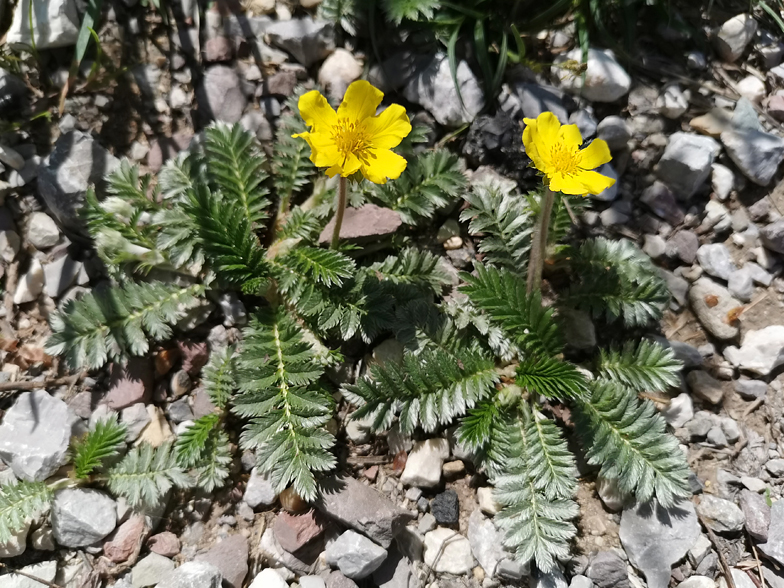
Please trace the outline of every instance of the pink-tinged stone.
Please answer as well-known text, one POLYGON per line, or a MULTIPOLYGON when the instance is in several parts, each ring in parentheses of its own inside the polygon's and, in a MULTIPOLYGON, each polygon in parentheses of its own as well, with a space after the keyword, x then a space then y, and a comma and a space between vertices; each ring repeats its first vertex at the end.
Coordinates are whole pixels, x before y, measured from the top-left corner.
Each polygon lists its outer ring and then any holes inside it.
POLYGON ((188 148, 193 136, 192 132, 175 133, 172 137, 162 137, 152 142, 147 158, 148 167, 154 172, 158 172, 166 162, 174 157, 182 151, 188 148))
POLYGON ((149 399, 153 386, 153 370, 149 358, 143 357, 131 357, 125 367, 118 363, 112 364, 109 390, 105 398, 105 402, 111 409, 119 410, 140 402, 145 402, 149 399))
MULTIPOLYGON (((400 216, 396 211, 371 204, 366 204, 359 208, 346 208, 340 231, 340 239, 358 239, 391 235, 401 226, 402 222, 400 216)), ((319 238, 320 242, 325 243, 331 240, 334 229, 335 221, 334 217, 323 230, 319 238)))
POLYGON ((769 98, 767 106, 768 112, 772 117, 779 121, 784 121, 784 96, 782 95, 774 94, 769 98))
POLYGON ((204 389, 200 387, 193 392, 191 405, 194 416, 197 419, 207 415, 213 413, 217 408, 204 389))
POLYGON ((203 561, 211 564, 218 568, 223 574, 224 586, 231 588, 242 588, 243 582, 248 571, 249 544, 247 539, 241 535, 235 534, 224 539, 215 545, 207 552, 196 557, 196 561, 203 561))
POLYGON ((203 367, 207 362, 209 358, 209 350, 206 342, 179 341, 177 345, 180 351, 182 360, 182 369, 188 372, 192 376, 198 375, 203 367))
POLYGON ((273 529, 275 537, 282 548, 291 553, 295 553, 324 533, 324 523, 320 516, 312 509, 301 515, 293 515, 283 510, 279 513, 274 523, 273 529))
POLYGON ((159 533, 150 537, 147 543, 151 551, 157 554, 168 557, 173 557, 178 554, 179 554, 181 546, 179 539, 174 533, 166 531, 166 532, 159 533))
POLYGON ((103 550, 106 557, 113 562, 118 563, 126 561, 134 552, 144 530, 144 517, 139 515, 134 515, 125 522, 110 536, 110 540, 104 543, 103 550))

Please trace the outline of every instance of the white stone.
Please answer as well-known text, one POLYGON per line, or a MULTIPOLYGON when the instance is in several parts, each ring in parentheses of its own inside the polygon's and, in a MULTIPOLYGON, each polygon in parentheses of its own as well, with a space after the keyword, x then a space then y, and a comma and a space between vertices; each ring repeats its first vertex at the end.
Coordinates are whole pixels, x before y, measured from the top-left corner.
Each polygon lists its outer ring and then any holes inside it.
POLYGON ((732 222, 732 217, 726 206, 717 200, 709 200, 705 207, 705 217, 699 232, 706 232, 712 228, 714 232, 721 233, 730 229, 732 222))
MULTIPOLYGON (((21 572, 48 582, 54 582, 57 571, 57 561, 53 560, 26 566, 20 569, 21 572)), ((42 584, 28 577, 12 573, 3 577, 1 583, 3 588, 42 588, 42 584)))
POLYGON ((671 400, 668 406, 662 411, 662 415, 668 423, 674 428, 680 428, 693 418, 694 414, 693 409, 693 403, 690 396, 686 393, 682 393, 671 400))
POLYGON ((387 556, 387 551, 366 537, 352 530, 347 530, 334 541, 327 546, 325 553, 325 561, 333 568, 337 567, 346 577, 353 579, 362 579, 367 577, 380 567, 387 556))
POLYGON ((30 263, 28 270, 19 280, 13 299, 14 304, 22 304, 35 301, 43 290, 45 281, 44 273, 41 264, 37 259, 33 259, 30 263))
POLYGON ((759 330, 751 330, 745 334, 742 345, 733 355, 733 361, 742 369, 759 375, 766 376, 784 362, 784 325, 772 325, 759 330))
POLYGON ((83 547, 94 543, 102 539, 114 530, 117 522, 117 510, 115 501, 104 493, 93 489, 69 488, 56 492, 53 502, 51 519, 54 538, 61 545, 68 547, 83 547))
POLYGON ((258 573, 248 588, 288 588, 288 585, 278 572, 271 568, 267 568, 258 573))
POLYGON ((423 488, 433 488, 439 485, 444 461, 449 457, 449 444, 447 439, 435 438, 416 443, 408 457, 404 471, 401 477, 401 482, 405 485, 423 488))
POLYGON ((474 566, 474 559, 468 539, 451 529, 445 528, 438 528, 424 535, 424 563, 438 573, 447 573, 457 575, 468 573, 474 566))
MULTIPOLYGON (((34 33, 34 43, 37 50, 71 46, 75 44, 78 37, 80 24, 79 14, 75 0, 32 0, 32 29, 34 33)), ((6 41, 9 45, 18 45, 33 46, 33 39, 30 33, 30 12, 31 0, 23 0, 18 3, 14 13, 13 21, 7 34, 6 41)))
MULTIPOLYGON (((614 102, 629 92, 631 85, 631 78, 621 65, 617 61, 612 51, 595 49, 591 48, 588 52, 587 65, 584 75, 577 74, 573 71, 564 68, 558 69, 558 75, 564 88, 571 92, 580 94, 589 101, 600 102, 614 102), (583 86, 583 76, 585 81, 583 86)), ((582 63, 582 50, 578 48, 567 53, 566 59, 582 63)))
POLYGON ((603 504, 611 511, 616 512, 621 510, 629 497, 621 491, 618 485, 617 480, 606 478, 599 476, 596 483, 596 490, 603 504))
POLYGON ((754 75, 748 75, 737 83, 737 89, 740 94, 752 102, 758 104, 766 97, 766 84, 754 75))
POLYGON ((676 119, 682 116, 687 111, 689 104, 687 95, 683 92, 678 84, 669 84, 663 90, 657 100, 656 105, 660 113, 667 118, 676 119))
POLYGON ((699 503, 696 508, 701 517, 705 520, 707 525, 715 532, 722 532, 732 533, 740 531, 743 527, 745 517, 741 509, 734 503, 722 498, 708 494, 703 494, 699 503))
POLYGON ((740 58, 749 42, 753 39, 757 29, 757 21, 749 14, 739 14, 725 22, 719 30, 714 40, 714 44, 721 57, 726 61, 733 62, 740 58))
POLYGON ((19 235, 14 230, 4 230, 0 232, 0 257, 8 263, 11 263, 15 258, 20 248, 21 242, 19 235))
POLYGON ((48 214, 41 212, 34 212, 30 217, 27 228, 26 236, 28 241, 35 247, 40 250, 47 249, 57 244, 60 236, 59 229, 54 220, 48 214))
POLYGON ((28 533, 31 525, 31 521, 26 520, 22 527, 17 532, 13 534, 10 540, 0 544, 0 559, 15 557, 24 553, 26 549, 28 533))
POLYGON ((191 101, 187 93, 179 86, 175 86, 170 92, 169 103, 172 109, 181 109, 184 107, 189 106, 191 101))
POLYGON ((249 478, 243 498, 244 502, 253 508, 260 506, 270 506, 274 504, 277 499, 277 494, 267 476, 263 475, 258 469, 254 467, 249 478))
POLYGON ((723 243, 714 243, 712 244, 705 244, 700 247, 697 252, 697 257, 698 261, 705 272, 712 276, 718 277, 725 280, 728 280, 732 272, 737 269, 729 251, 723 243))
POLYGON ((712 166, 712 170, 711 181, 712 189, 718 198, 722 201, 726 200, 729 196, 734 186, 734 173, 727 167, 718 163, 714 163, 712 166))
POLYGON ((678 583, 678 588, 716 588, 716 584, 710 577, 694 575, 679 584, 678 583))
POLYGON ((477 490, 477 497, 480 509, 484 513, 490 516, 493 516, 501 510, 501 505, 494 499, 493 492, 493 488, 489 487, 482 487, 477 490))
POLYGON ((754 291, 752 273, 745 267, 731 273, 728 280, 728 289, 732 295, 743 302, 750 302, 754 291))
POLYGON ((361 77, 363 70, 363 63, 357 60, 350 51, 342 48, 337 48, 323 63, 318 74, 318 81, 327 91, 329 97, 337 101, 341 100, 350 84, 361 77))
POLYGON ((43 268, 45 279, 45 291, 47 295, 53 298, 57 298, 73 284, 83 267, 82 263, 73 259, 73 258, 66 254, 52 262, 45 264, 43 268))
POLYGON ((485 517, 479 510, 475 510, 469 518, 468 527, 468 540, 473 554, 479 564, 485 572, 486 577, 493 577, 499 562, 506 557, 503 547, 503 536, 496 528, 492 520, 485 517))

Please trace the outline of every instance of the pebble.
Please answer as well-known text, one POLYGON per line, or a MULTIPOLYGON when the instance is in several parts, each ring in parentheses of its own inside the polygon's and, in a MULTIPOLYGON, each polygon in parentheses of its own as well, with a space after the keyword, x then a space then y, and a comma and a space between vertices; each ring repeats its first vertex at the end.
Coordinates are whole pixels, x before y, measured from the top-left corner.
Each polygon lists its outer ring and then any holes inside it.
POLYGON ((492 578, 495 574, 498 563, 507 556, 503 548, 503 538, 501 534, 496 528, 492 520, 488 519, 478 510, 474 510, 468 520, 468 540, 471 547, 471 551, 488 578, 492 578))
POLYGON ((427 533, 424 539, 424 563, 438 573, 445 573, 460 575, 469 573, 474 566, 474 559, 469 540, 450 528, 438 528, 427 533))
POLYGON ((756 492, 745 489, 739 493, 740 506, 745 518, 745 526, 746 530, 752 538, 759 542, 766 542, 768 538, 768 529, 770 522, 771 507, 767 503, 765 497, 756 492))
POLYGON ((282 548, 291 553, 297 552, 323 535, 325 528, 321 517, 312 509, 301 515, 294 515, 282 510, 275 519, 273 529, 276 539, 282 548))
POLYGON ((477 490, 477 498, 480 510, 487 515, 493 516, 501 510, 501 505, 494 499, 493 492, 493 488, 489 487, 482 487, 477 490))
POLYGON ((701 370, 694 370, 687 375, 687 381, 692 392, 697 397, 714 405, 720 404, 724 394, 723 383, 716 379, 706 372, 701 370))
POLYGON ((148 400, 152 392, 154 376, 150 360, 145 357, 131 357, 124 366, 119 363, 112 363, 110 373, 109 390, 104 399, 105 405, 114 410, 119 410, 148 400))
POLYGON ((667 244, 663 238, 658 235, 645 235, 644 239, 643 250, 650 257, 655 260, 662 258, 666 254, 667 244))
POLYGON ((777 477, 784 477, 784 459, 779 458, 775 458, 768 461, 765 465, 766 469, 772 476, 777 477))
POLYGON ((689 104, 688 97, 682 90, 679 84, 669 84, 664 87, 657 100, 656 105, 662 115, 670 119, 679 119, 688 109, 689 104))
POLYGON ((327 564, 333 567, 338 567, 345 576, 352 579, 361 579, 367 577, 380 567, 387 556, 387 550, 374 543, 369 539, 351 530, 347 530, 336 540, 327 546, 325 554, 327 564))
POLYGON ((19 280, 14 294, 13 301, 17 305, 35 301, 43 290, 45 283, 45 275, 41 263, 36 259, 32 259, 27 271, 19 280))
POLYGON ((704 136, 681 132, 676 132, 669 137, 668 144, 656 168, 657 177, 682 198, 687 198, 699 190, 711 173, 714 160, 720 150, 720 146, 714 139, 704 136))
POLYGON ((754 290, 754 281, 751 272, 745 267, 740 269, 732 271, 728 279, 728 287, 729 291, 734 297, 743 302, 751 302, 754 290))
MULTIPOLYGON (((324 579, 318 576, 302 576, 299 580, 300 588, 326 588, 326 584, 324 579)), ((274 588, 276 584, 267 585, 262 583, 258 588, 274 588)), ((286 588, 286 585, 284 581, 282 588, 286 588)))
POLYGON ((305 17, 288 20, 279 20, 266 27, 266 33, 271 44, 292 54, 299 63, 308 67, 330 55, 335 50, 334 33, 334 28, 331 22, 314 19, 310 17, 305 17))
POLYGON ((727 167, 718 163, 712 164, 711 183, 712 189, 720 201, 724 201, 728 198, 734 186, 734 173, 727 167))
POLYGON ((752 129, 732 129, 722 132, 721 140, 730 158, 745 176, 755 183, 764 186, 768 185, 777 171, 779 165, 784 157, 784 139, 772 134, 752 129))
MULTIPOLYGON (((559 68, 558 73, 562 87, 568 91, 579 94, 587 100, 593 102, 615 102, 628 93, 631 86, 631 78, 621 65, 617 61, 612 51, 588 48, 587 62, 584 76, 574 74, 569 70, 559 68)), ((578 48, 567 53, 564 59, 583 63, 582 50, 578 48)))
POLYGON ((0 257, 8 263, 11 263, 15 258, 20 249, 21 241, 19 235, 13 230, 0 230, 0 257))
POLYGON ((59 228, 53 219, 45 213, 41 212, 35 212, 31 214, 28 222, 26 236, 28 241, 37 249, 42 250, 50 248, 58 243, 60 236, 59 228))
POLYGON ((757 30, 757 23, 751 14, 738 14, 724 23, 720 28, 717 34, 714 38, 714 45, 720 56, 725 60, 729 62, 733 62, 739 59, 743 53, 746 47, 752 40, 757 30))
POLYGON ((173 397, 178 398, 190 392, 192 385, 191 379, 186 370, 179 370, 173 374, 170 380, 170 389, 173 397))
POLYGON ((210 563, 197 561, 190 561, 184 563, 177 568, 156 579, 157 584, 156 588, 221 588, 223 579, 220 570, 210 563))
POLYGON ((693 407, 693 403, 690 396, 686 393, 682 393, 671 400, 667 407, 661 413, 667 423, 676 429, 682 427, 693 418, 694 414, 693 407))
POLYGON ((611 115, 604 118, 598 125, 596 131, 597 137, 607 142, 609 148, 613 151, 617 151, 626 148, 628 142, 631 138, 632 133, 626 121, 618 115, 611 115))
POLYGON ((363 64, 349 51, 342 48, 338 48, 323 62, 318 74, 318 81, 327 91, 328 96, 336 101, 340 101, 343 97, 350 84, 361 77, 363 70, 363 64))
POLYGON ((241 81, 234 69, 225 65, 215 65, 206 69, 205 73, 196 93, 200 108, 207 120, 216 120, 234 124, 239 121, 247 104, 247 99, 241 85, 241 81))
POLYGON ((258 468, 254 467, 249 478, 243 497, 244 502, 254 509, 260 506, 272 506, 277 500, 278 496, 267 476, 261 473, 258 468))
POLYGON ((220 570, 225 588, 242 588, 244 579, 248 572, 249 541, 239 533, 225 538, 213 545, 208 551, 197 556, 196 561, 211 564, 220 570))
MULTIPOLYGON (((50 583, 53 583, 57 574, 58 562, 54 560, 37 563, 23 567, 19 570, 23 573, 40 579, 50 583)), ((3 588, 41 588, 42 584, 28 577, 13 573, 9 573, 3 577, 3 588)))
POLYGON ((657 181, 644 190, 639 202, 644 204, 658 216, 674 226, 683 222, 685 216, 674 195, 670 189, 663 182, 657 181))
POLYGON ((749 75, 738 81, 736 87, 739 94, 754 103, 760 104, 767 94, 766 86, 764 82, 754 75, 749 75))
POLYGON ((721 533, 735 533, 741 530, 744 524, 745 518, 740 508, 731 501, 708 494, 704 494, 697 508, 700 515, 714 532, 721 533))
MULTIPOLYGON (((278 572, 271 568, 266 568, 256 575, 249 588, 288 588, 288 585, 278 572)), ((306 588, 306 584, 301 583, 301 588, 306 588)), ((304 580, 306 576, 301 579, 304 580)))
POLYGON ((766 376, 784 362, 784 325, 772 325, 759 330, 751 330, 745 333, 742 344, 740 348, 725 348, 725 358, 742 369, 761 376, 766 376))
POLYGON ((705 272, 712 276, 718 277, 724 280, 728 280, 733 271, 737 269, 729 251, 725 245, 720 243, 702 245, 697 252, 697 257, 698 261, 705 272))
POLYGON ((737 326, 726 322, 727 313, 741 306, 741 302, 732 296, 726 288, 706 277, 702 277, 693 284, 689 292, 689 300, 692 308, 700 322, 710 333, 719 339, 725 340, 734 339, 738 334, 739 330, 737 326))
POLYGON ((780 219, 767 225, 760 230, 760 236, 762 244, 765 248, 775 252, 784 254, 784 219, 780 219))
POLYGON ((594 583, 598 588, 629 588, 629 582, 626 563, 615 551, 601 551, 594 556, 586 572, 586 574, 594 583))
POLYGON ((678 583, 678 588, 716 588, 716 583, 711 578, 704 576, 699 576, 695 575, 688 578, 679 584, 678 583))
POLYGON ((181 545, 179 539, 174 533, 167 531, 152 536, 148 539, 147 544, 151 551, 160 555, 168 557, 173 557, 180 553, 181 545))
POLYGON ((114 500, 102 492, 92 489, 68 488, 56 492, 52 503, 51 520, 54 539, 61 545, 67 547, 83 547, 94 543, 102 539, 114 530, 117 523, 116 504, 114 500))
POLYGON ((430 510, 439 525, 443 525, 448 526, 457 524, 459 517, 459 502, 457 493, 453 490, 449 489, 435 496, 430 505, 430 510))
POLYGON ((425 488, 433 488, 440 485, 443 463, 449 456, 449 444, 447 439, 436 438, 415 443, 413 450, 409 454, 404 471, 401 477, 401 481, 404 485, 425 488))
POLYGON ((60 257, 54 261, 43 266, 45 285, 44 289, 47 295, 53 298, 57 298, 65 291, 72 286, 83 267, 82 263, 74 260, 70 255, 67 254, 60 257))
POLYGON ((689 230, 680 230, 673 235, 668 239, 665 253, 670 257, 676 257, 686 264, 691 265, 696 260, 699 247, 699 240, 696 234, 689 230))

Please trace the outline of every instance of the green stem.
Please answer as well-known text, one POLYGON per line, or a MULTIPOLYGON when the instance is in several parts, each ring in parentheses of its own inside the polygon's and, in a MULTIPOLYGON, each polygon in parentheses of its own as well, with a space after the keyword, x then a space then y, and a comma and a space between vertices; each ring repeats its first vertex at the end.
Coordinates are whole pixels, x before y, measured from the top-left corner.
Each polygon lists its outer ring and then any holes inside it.
POLYGON ((528 268, 527 281, 527 293, 529 294, 541 288, 543 266, 546 254, 550 221, 555 197, 555 193, 547 187, 541 202, 541 206, 539 224, 534 234, 528 268))
POLYGON ((346 177, 340 176, 339 181, 338 201, 337 208, 335 215, 335 224, 331 244, 331 249, 337 249, 338 247, 340 236, 340 232, 346 207, 347 193, 347 185, 348 181, 346 177))

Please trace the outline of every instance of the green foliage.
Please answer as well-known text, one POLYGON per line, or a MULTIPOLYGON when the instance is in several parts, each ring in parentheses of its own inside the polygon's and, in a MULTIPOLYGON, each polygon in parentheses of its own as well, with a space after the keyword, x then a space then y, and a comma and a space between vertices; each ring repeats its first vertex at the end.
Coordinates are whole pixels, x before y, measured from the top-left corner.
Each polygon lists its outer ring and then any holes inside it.
POLYGON ((115 456, 125 447, 126 427, 118 422, 116 417, 99 420, 92 429, 82 438, 72 442, 71 449, 75 478, 80 479, 87 479, 92 472, 104 465, 106 460, 115 456))
POLYGON ((220 414, 212 413, 199 418, 178 437, 174 448, 176 455, 177 463, 184 468, 196 468, 196 484, 208 492, 222 485, 229 475, 228 466, 231 462, 230 444, 227 434, 220 429, 221 419, 220 414))
POLYGON ((403 249, 397 256, 388 256, 385 260, 371 265, 369 271, 373 272, 379 281, 396 285, 413 287, 421 291, 431 291, 437 294, 449 283, 449 278, 441 263, 440 258, 424 250, 412 248, 403 249))
POLYGON ((553 318, 553 310, 542 307, 540 293, 526 294, 526 286, 524 281, 513 273, 475 263, 476 275, 462 274, 463 279, 468 283, 462 288, 476 308, 483 311, 505 331, 519 347, 531 353, 551 356, 560 352, 562 345, 558 328, 553 318))
POLYGON ((286 218, 278 236, 280 240, 291 239, 299 239, 307 241, 313 241, 322 227, 322 221, 311 211, 305 211, 301 208, 295 208, 286 218))
MULTIPOLYGON (((336 286, 342 286, 346 278, 350 278, 354 275, 355 265, 354 260, 339 252, 334 250, 303 246, 294 249, 277 261, 291 269, 287 276, 295 276, 299 279, 304 277, 315 283, 322 284, 327 287, 336 286)), ((291 286, 283 285, 283 290, 289 290, 291 286)))
POLYGON ((487 448, 488 444, 492 441, 494 428, 501 416, 499 408, 493 400, 488 399, 478 403, 474 408, 468 410, 457 430, 457 438, 461 446, 476 454, 487 448))
POLYGON ((323 0, 319 6, 318 12, 319 18, 332 22, 339 26, 344 31, 350 35, 354 36, 357 32, 357 4, 356 0, 323 0))
POLYGON ((662 391, 679 384, 679 375, 683 365, 676 359, 672 350, 652 341, 643 339, 637 345, 632 341, 627 341, 621 349, 615 348, 609 350, 601 349, 598 361, 597 368, 601 377, 623 384, 636 391, 662 391))
POLYGON ((469 232, 474 235, 486 234, 479 245, 479 250, 485 257, 485 261, 489 264, 504 268, 521 276, 525 276, 535 217, 532 213, 528 201, 519 195, 503 190, 501 186, 487 182, 476 186, 464 196, 469 205, 461 214, 460 219, 465 222, 469 220, 469 232))
POLYGON ((528 357, 516 369, 517 376, 516 381, 519 386, 534 394, 540 394, 546 397, 562 399, 582 396, 587 387, 587 381, 584 375, 572 364, 552 357, 544 356, 536 358, 528 357))
POLYGON ((621 318, 627 327, 642 326, 661 318, 664 305, 669 301, 669 292, 663 280, 658 274, 650 259, 632 243, 626 240, 614 241, 599 238, 585 241, 578 249, 571 252, 571 269, 577 279, 562 302, 566 305, 584 309, 597 318, 603 316, 611 322, 621 318))
POLYGON ((432 219, 436 210, 447 205, 466 189, 466 180, 456 156, 445 150, 436 150, 419 156, 410 163, 397 181, 373 186, 370 196, 382 205, 397 211, 404 223, 415 224, 422 219, 432 219))
POLYGON ((48 508, 54 492, 43 482, 36 482, 20 481, 13 484, 5 484, 0 487, 0 544, 7 543, 23 529, 29 520, 34 519, 48 508))
POLYGON ((191 481, 178 461, 177 454, 170 443, 166 443, 156 448, 146 443, 133 448, 120 463, 110 469, 106 476, 108 488, 116 495, 124 497, 133 508, 154 508, 172 487, 185 488, 191 486, 191 481))
POLYGON ((432 19, 436 10, 440 7, 440 0, 382 0, 382 5, 386 15, 389 20, 398 25, 405 19, 412 20, 417 20, 421 19, 428 20, 432 19))
POLYGON ((171 325, 182 319, 204 291, 204 285, 177 286, 158 283, 129 283, 120 286, 97 288, 80 299, 68 301, 63 310, 50 315, 50 323, 53 332, 46 345, 47 352, 53 355, 64 355, 68 365, 75 369, 85 367, 95 369, 101 367, 108 359, 121 360, 131 355, 144 355, 149 349, 148 336, 159 341, 167 339, 172 335, 171 325))
POLYGON ((369 376, 360 380, 354 385, 345 386, 343 391, 352 403, 361 406, 353 415, 354 419, 367 418, 372 421, 371 430, 380 431, 388 429, 391 425, 398 405, 400 431, 411 434, 418 425, 426 432, 432 432, 439 425, 448 423, 491 393, 499 377, 493 361, 477 351, 463 350, 452 354, 440 349, 422 351, 417 355, 409 353, 404 356, 402 364, 390 363, 372 365, 369 376))
POLYGON ((316 384, 324 369, 317 364, 312 346, 303 339, 301 330, 284 308, 261 310, 244 332, 244 344, 237 360, 239 388, 232 411, 250 420, 243 432, 242 441, 244 448, 256 449, 259 468, 269 476, 278 492, 291 484, 298 494, 308 500, 314 499, 317 492, 315 473, 334 468, 335 459, 329 450, 334 444, 334 437, 324 428, 332 413, 332 397, 316 384))
MULTIPOLYGON (((290 201, 291 197, 303 189, 310 181, 316 170, 309 158, 310 152, 308 144, 301 139, 292 138, 292 135, 306 130, 304 122, 300 116, 290 113, 281 117, 279 126, 276 135, 276 142, 272 159, 273 184, 278 197, 282 201, 290 201)), ((296 106, 293 101, 289 103, 290 112, 297 112, 296 106)))
POLYGON ((234 351, 233 347, 226 347, 221 349, 213 350, 207 364, 204 368, 202 376, 202 385, 213 403, 218 409, 223 410, 227 407, 237 387, 234 351))
POLYGON ((679 449, 677 440, 665 432, 665 422, 648 400, 639 400, 635 394, 617 383, 600 380, 593 384, 591 397, 575 399, 573 412, 577 431, 587 449, 586 455, 590 464, 601 466, 600 476, 616 481, 621 492, 635 495, 638 501, 646 502, 653 498, 665 506, 673 505, 678 498, 691 496, 687 481, 689 472, 683 452, 679 449))

